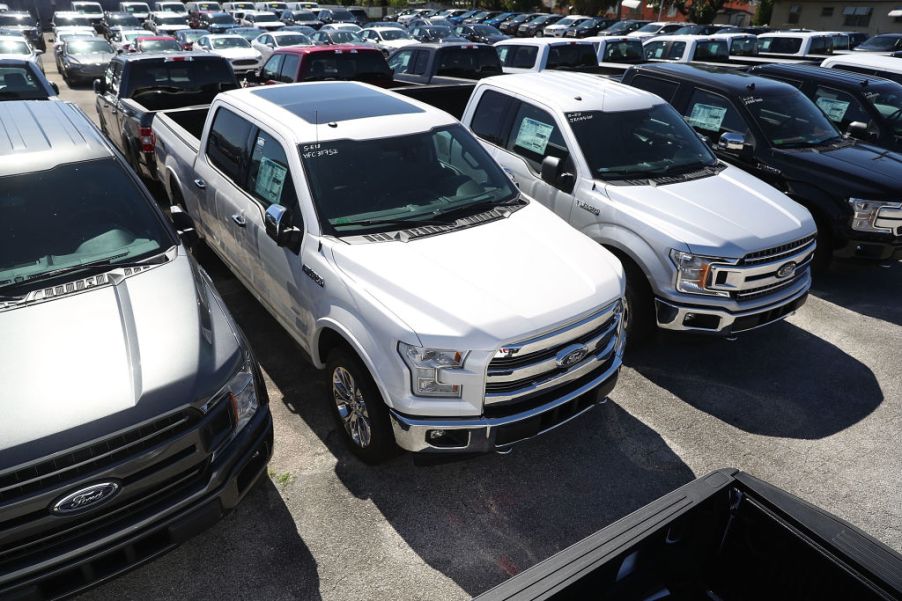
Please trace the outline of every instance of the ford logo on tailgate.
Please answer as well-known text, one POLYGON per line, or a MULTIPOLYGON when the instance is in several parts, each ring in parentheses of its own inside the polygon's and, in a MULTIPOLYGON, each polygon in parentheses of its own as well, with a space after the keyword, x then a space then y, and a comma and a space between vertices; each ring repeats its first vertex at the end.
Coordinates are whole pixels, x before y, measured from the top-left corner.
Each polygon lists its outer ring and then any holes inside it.
POLYGON ((63 515, 75 514, 93 508, 110 500, 119 492, 120 486, 118 482, 108 481, 90 485, 66 495, 60 499, 52 506, 51 511, 56 514, 63 515))

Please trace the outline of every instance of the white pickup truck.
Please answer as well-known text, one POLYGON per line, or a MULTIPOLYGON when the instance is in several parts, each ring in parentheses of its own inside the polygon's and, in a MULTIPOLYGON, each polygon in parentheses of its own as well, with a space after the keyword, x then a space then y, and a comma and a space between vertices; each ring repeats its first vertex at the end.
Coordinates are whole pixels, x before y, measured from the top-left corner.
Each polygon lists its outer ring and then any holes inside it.
POLYGON ((396 445, 413 452, 480 452, 498 450, 551 429, 582 414, 607 395, 616 382, 625 340, 622 321, 624 285, 622 266, 614 256, 520 192, 473 136, 450 115, 429 106, 359 82, 325 82, 260 87, 219 94, 211 106, 160 112, 154 122, 158 176, 170 195, 177 223, 184 221, 183 207, 206 242, 330 378, 329 403, 353 451, 367 463, 388 458, 396 445))
MULTIPOLYGON (((461 119, 499 163, 512 174, 523 193, 540 201, 583 233, 613 251, 622 260, 628 278, 627 295, 630 334, 641 337, 653 332, 655 323, 665 329, 729 335, 763 326, 786 317, 804 303, 811 283, 810 266, 815 247, 816 226, 809 212, 779 191, 742 170, 720 161, 671 106, 654 94, 587 74, 549 72, 485 78, 477 83, 461 119)), ((710 112, 694 119, 723 119, 714 106, 710 112)))

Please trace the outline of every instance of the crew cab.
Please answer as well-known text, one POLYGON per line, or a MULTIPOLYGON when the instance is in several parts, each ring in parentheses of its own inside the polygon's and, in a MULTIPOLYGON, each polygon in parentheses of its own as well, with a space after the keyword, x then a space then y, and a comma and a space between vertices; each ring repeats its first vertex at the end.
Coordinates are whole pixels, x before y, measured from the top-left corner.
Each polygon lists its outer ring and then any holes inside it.
POLYGON ((814 252, 816 228, 809 212, 764 182, 718 160, 672 107, 658 96, 588 74, 551 72, 494 77, 478 82, 461 120, 482 142, 492 157, 514 177, 521 190, 622 259, 627 277, 627 300, 630 334, 642 339, 660 328, 728 336, 766 325, 785 317, 803 305, 812 281, 809 266, 814 252))
POLYGON ((892 80, 902 85, 902 67, 896 56, 886 56, 863 53, 856 53, 829 57, 821 61, 821 66, 827 68, 853 72, 865 75, 869 75, 892 80))
POLYGON ((730 56, 757 56, 758 52, 758 43, 756 35, 742 32, 726 32, 714 34, 710 37, 727 41, 730 56))
POLYGON ((248 345, 205 272, 196 264, 152 197, 120 155, 73 103, 17 100, 0 105, 0 374, 0 499, 0 599, 58 599, 73 595, 163 554, 209 526, 235 507, 264 473, 273 447, 273 425, 262 377, 248 345))
POLYGON ((811 55, 822 55, 833 54, 833 37, 829 33, 819 32, 806 32, 798 31, 786 32, 780 31, 758 35, 758 48, 759 54, 773 54, 789 56, 805 57, 811 55))
POLYGON ((681 63, 696 62, 728 61, 730 57, 728 40, 715 38, 711 36, 691 35, 661 35, 649 39, 642 44, 646 60, 651 61, 664 61, 681 63))
POLYGON ((598 66, 597 49, 590 40, 568 40, 553 38, 523 38, 506 40, 493 44, 505 73, 519 73, 543 71, 547 69, 562 69, 593 68, 598 66))
POLYGON ((669 101, 700 134, 708 139, 721 159, 738 166, 772 185, 809 209, 818 225, 818 266, 826 266, 832 256, 885 260, 902 256, 902 156, 875 146, 844 137, 814 103, 794 86, 762 77, 710 67, 656 64, 635 66, 625 74, 623 82, 655 93, 669 101))
POLYGON ((573 599, 662 600, 702 599, 742 601, 791 598, 798 601, 841 599, 861 601, 883 601, 902 598, 902 556, 852 525, 782 489, 738 470, 727 468, 707 474, 654 501, 478 596, 474 601, 537 601, 573 599))
POLYGON ((153 12, 144 23, 144 28, 158 36, 167 35, 173 35, 178 31, 190 28, 188 24, 187 15, 183 13, 161 12, 153 12))
POLYGON ((502 450, 583 414, 612 389, 619 370, 624 342, 622 330, 622 269, 616 258, 524 195, 456 119, 432 107, 359 82, 318 82, 242 89, 218 95, 209 109, 194 107, 162 113, 155 122, 158 174, 174 205, 184 207, 202 238, 297 342, 316 367, 327 369, 327 400, 341 432, 353 452, 368 463, 392 456, 395 445, 412 452, 454 453, 502 450), (487 249, 514 247, 518 252, 506 254, 504 270, 485 260, 487 249))
POLYGON ((149 5, 144 2, 129 1, 127 2, 120 2, 118 5, 119 12, 123 12, 131 14, 143 21, 149 17, 151 11, 149 5))
POLYGON ((178 55, 141 53, 137 54, 122 54, 112 58, 102 79, 94 80, 95 103, 101 129, 141 176, 153 179, 156 163, 153 158, 154 144, 151 124, 158 110, 208 103, 218 92, 233 89, 239 85, 229 64, 224 58, 210 54, 193 52, 178 55))
POLYGON ((337 80, 356 80, 387 88, 396 86, 382 52, 375 48, 364 46, 294 46, 276 49, 260 70, 258 81, 266 85, 278 83, 292 83, 310 81, 337 80))
POLYGON ((795 86, 813 101, 840 130, 851 136, 897 152, 902 150, 902 84, 877 77, 835 69, 804 65, 763 65, 750 69, 750 73, 785 82, 795 86))
POLYGON ((425 43, 398 49, 388 57, 388 65, 393 72, 395 81, 418 84, 437 84, 458 82, 462 79, 473 80, 502 73, 501 63, 493 47, 481 44, 461 43, 452 43, 440 44, 425 43))

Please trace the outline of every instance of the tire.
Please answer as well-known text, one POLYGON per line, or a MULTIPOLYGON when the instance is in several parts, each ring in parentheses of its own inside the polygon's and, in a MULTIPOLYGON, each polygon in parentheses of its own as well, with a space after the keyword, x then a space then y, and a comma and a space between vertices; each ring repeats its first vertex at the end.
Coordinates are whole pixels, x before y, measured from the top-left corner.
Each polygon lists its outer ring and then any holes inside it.
POLYGON ((327 363, 328 391, 327 399, 338 428, 350 450, 363 462, 369 464, 382 463, 395 455, 397 451, 391 426, 388 410, 369 372, 357 356, 347 349, 339 348, 329 352, 327 363))
POLYGON ((635 347, 640 346, 650 340, 656 332, 657 328, 654 306, 654 296, 647 279, 641 269, 628 259, 621 258, 624 268, 627 281, 626 286, 626 306, 624 312, 624 317, 626 321, 627 345, 635 347))

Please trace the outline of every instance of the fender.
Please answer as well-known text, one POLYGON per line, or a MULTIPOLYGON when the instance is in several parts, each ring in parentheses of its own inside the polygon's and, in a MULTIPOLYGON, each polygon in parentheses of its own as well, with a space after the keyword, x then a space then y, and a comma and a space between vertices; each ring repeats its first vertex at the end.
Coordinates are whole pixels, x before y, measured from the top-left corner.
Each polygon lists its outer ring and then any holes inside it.
POLYGON ((667 269, 668 265, 662 265, 660 255, 650 246, 646 240, 631 230, 611 224, 605 224, 603 234, 601 224, 593 224, 580 231, 608 249, 614 249, 632 259, 641 269, 653 290, 656 294, 661 293, 658 286, 658 281, 670 281, 669 276, 662 280, 654 275, 655 270, 661 271, 667 269))

